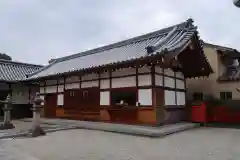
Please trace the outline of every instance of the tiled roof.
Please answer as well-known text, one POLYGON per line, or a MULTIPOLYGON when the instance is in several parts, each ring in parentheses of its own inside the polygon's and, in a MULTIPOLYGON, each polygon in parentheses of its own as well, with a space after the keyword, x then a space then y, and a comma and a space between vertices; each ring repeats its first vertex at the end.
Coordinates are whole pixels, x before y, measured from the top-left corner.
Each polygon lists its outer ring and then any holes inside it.
POLYGON ((26 75, 30 74, 37 71, 38 70, 43 67, 43 66, 31 64, 24 63, 11 61, 7 60, 0 60, 0 81, 8 81, 6 82, 18 81, 22 80, 26 78, 26 75))
POLYGON ((30 79, 35 79, 39 78, 44 77, 76 71, 80 71, 85 69, 94 68, 110 64, 114 64, 137 59, 158 54, 173 53, 178 54, 186 45, 192 39, 193 35, 197 35, 197 28, 192 23, 192 19, 190 19, 185 22, 157 31, 147 34, 116 43, 87 51, 57 59, 54 62, 35 73, 30 75, 30 79))
POLYGON ((204 42, 204 46, 207 46, 215 48, 218 50, 225 51, 236 51, 236 49, 224 46, 214 44, 210 43, 204 42))
POLYGON ((236 58, 240 58, 240 52, 236 49, 224 46, 212 44, 204 42, 204 46, 207 46, 215 48, 218 52, 219 53, 225 56, 231 57, 234 58, 234 57, 236 58))

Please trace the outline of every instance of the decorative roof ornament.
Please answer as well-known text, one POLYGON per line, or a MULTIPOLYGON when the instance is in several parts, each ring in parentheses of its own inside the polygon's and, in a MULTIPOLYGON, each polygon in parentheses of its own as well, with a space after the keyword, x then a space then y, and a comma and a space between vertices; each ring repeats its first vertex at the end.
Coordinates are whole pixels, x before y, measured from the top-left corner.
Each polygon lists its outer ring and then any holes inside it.
POLYGON ((233 2, 235 6, 240 8, 240 0, 233 0, 233 2))

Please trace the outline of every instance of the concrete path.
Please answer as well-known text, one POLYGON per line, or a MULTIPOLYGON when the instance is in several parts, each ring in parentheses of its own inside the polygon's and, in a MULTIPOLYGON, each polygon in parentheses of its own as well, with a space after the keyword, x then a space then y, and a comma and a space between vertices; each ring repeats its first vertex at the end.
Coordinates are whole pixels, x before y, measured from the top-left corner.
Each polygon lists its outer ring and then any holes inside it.
MULTIPOLYGON (((121 133, 126 134, 143 136, 154 137, 161 137, 178 132, 194 128, 199 127, 199 124, 189 123, 181 123, 168 125, 156 127, 144 126, 131 125, 119 124, 108 123, 98 122, 78 121, 72 120, 55 119, 51 119, 43 118, 41 121, 46 124, 51 124, 66 125, 75 127, 79 129, 85 129, 96 130, 112 132, 121 133)), ((22 121, 31 121, 31 119, 25 119, 22 121)))
MULTIPOLYGON (((0 140, 0 144, 4 141, 4 150, 9 153, 14 155, 15 153, 22 156, 26 156, 25 158, 19 158, 19 160, 29 160, 28 156, 41 160, 240 160, 240 130, 236 129, 216 128, 197 128, 199 129, 190 130, 162 138, 156 139, 146 137, 132 136, 107 132, 87 130, 70 130, 58 132, 54 132, 42 137, 22 139, 6 140, 0 140)), ((5 158, 0 157, 1 160, 10 160, 5 158)))

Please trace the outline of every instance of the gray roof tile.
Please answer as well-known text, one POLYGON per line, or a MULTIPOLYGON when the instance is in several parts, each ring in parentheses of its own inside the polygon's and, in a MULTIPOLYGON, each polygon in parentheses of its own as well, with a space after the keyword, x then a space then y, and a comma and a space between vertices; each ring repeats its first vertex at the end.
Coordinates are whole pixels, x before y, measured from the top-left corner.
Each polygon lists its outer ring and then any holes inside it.
POLYGON ((11 61, 5 60, 0 60, 0 81, 9 81, 7 82, 15 81, 19 81, 25 79, 26 79, 26 75, 30 74, 37 71, 38 70, 44 66, 30 64, 18 62, 11 61))
POLYGON ((144 35, 136 37, 123 41, 91 50, 76 54, 57 59, 54 62, 31 75, 29 79, 34 79, 59 74, 76 71, 84 69, 102 66, 109 64, 118 63, 126 61, 149 56, 157 53, 160 54, 164 51, 174 52, 182 48, 186 44, 187 44, 194 34, 197 34, 197 28, 191 23, 194 22, 190 19, 178 25, 173 26, 154 32, 144 35))

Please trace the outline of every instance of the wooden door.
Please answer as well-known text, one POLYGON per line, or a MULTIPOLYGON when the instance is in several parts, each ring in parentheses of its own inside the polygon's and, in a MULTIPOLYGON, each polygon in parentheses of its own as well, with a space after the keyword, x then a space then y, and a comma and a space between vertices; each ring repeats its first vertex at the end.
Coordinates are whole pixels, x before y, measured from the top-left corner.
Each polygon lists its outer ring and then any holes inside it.
POLYGON ((66 90, 64 93, 64 110, 77 110, 78 103, 76 102, 79 100, 78 93, 80 90, 81 89, 69 89, 71 90, 66 90))
POLYGON ((44 109, 45 117, 49 117, 50 118, 56 117, 56 113, 57 99, 57 95, 55 94, 47 94, 45 97, 45 102, 44 109))
POLYGON ((99 88, 95 87, 97 88, 90 88, 82 89, 78 94, 78 96, 79 98, 75 100, 78 101, 80 110, 91 111, 100 111, 100 93, 99 88))

